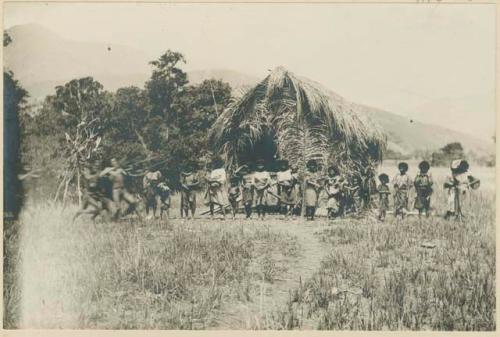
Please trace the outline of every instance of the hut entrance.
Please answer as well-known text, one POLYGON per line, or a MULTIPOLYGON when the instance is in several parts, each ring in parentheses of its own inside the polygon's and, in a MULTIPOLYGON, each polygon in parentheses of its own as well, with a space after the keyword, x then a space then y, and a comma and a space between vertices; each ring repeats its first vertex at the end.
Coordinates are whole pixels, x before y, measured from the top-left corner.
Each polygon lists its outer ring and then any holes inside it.
POLYGON ((257 160, 262 159, 267 163, 273 162, 277 153, 277 146, 275 142, 275 137, 271 133, 267 133, 261 137, 259 141, 255 143, 253 147, 244 152, 240 154, 239 162, 242 164, 249 164, 256 163, 257 160))

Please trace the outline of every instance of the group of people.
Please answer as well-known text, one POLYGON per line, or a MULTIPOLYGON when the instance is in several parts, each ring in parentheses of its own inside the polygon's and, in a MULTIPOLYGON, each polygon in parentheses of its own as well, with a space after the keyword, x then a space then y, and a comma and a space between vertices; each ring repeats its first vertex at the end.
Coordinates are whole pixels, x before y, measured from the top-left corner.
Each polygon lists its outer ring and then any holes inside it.
POLYGON ((127 215, 133 213, 139 214, 138 209, 139 199, 137 195, 130 192, 126 183, 127 178, 131 176, 142 176, 143 193, 141 193, 145 201, 146 212, 148 216, 151 208, 155 216, 158 210, 161 218, 165 211, 168 218, 169 214, 170 202, 171 195, 169 186, 163 178, 161 172, 152 167, 143 174, 134 175, 122 168, 119 162, 116 158, 111 158, 109 166, 101 169, 98 161, 93 162, 83 170, 84 186, 83 204, 80 209, 75 215, 74 219, 84 214, 90 214, 94 220, 99 214, 108 219, 116 220, 123 215, 127 215), (123 213, 122 209, 122 204, 126 204, 127 208, 123 213))
MULTIPOLYGON (((280 196, 270 173, 264 169, 264 164, 261 160, 257 163, 255 172, 251 172, 248 166, 244 165, 238 168, 229 179, 229 184, 227 184, 227 174, 222 161, 219 158, 210 164, 206 177, 206 187, 204 195, 204 203, 209 206, 210 215, 213 217, 215 213, 221 213, 224 218, 229 211, 234 218, 241 204, 242 205, 247 218, 251 217, 254 205, 259 218, 264 218, 265 214, 273 205, 272 199, 281 201, 284 207, 288 206, 280 196)), ((200 190, 200 180, 199 175, 194 169, 193 165, 188 165, 185 170, 181 172, 180 183, 181 181, 181 216, 194 217, 196 210, 196 196, 200 190)), ((288 176, 282 178, 283 193, 287 194, 289 204, 294 190, 292 182, 294 178, 291 172, 288 172, 288 176)), ((279 204, 275 201, 274 206, 279 204)))
MULTIPOLYGON (((247 218, 251 218, 255 210, 258 219, 264 219, 267 213, 281 213, 285 219, 300 215, 304 206, 306 218, 310 220, 314 219, 319 202, 320 192, 324 187, 329 195, 329 213, 331 217, 344 215, 346 211, 356 211, 359 207, 359 200, 363 199, 362 186, 350 188, 335 166, 330 167, 326 184, 318 171, 318 163, 314 160, 308 161, 306 174, 300 174, 297 165, 290 166, 286 160, 277 161, 277 170, 267 170, 264 160, 257 160, 254 168, 246 164, 239 167, 228 177, 221 159, 212 162, 206 176, 206 189, 204 195, 204 203, 209 206, 209 211, 211 218, 216 213, 221 213, 224 219, 228 212, 234 218, 241 206, 247 218)), ((194 217, 196 208, 196 196, 200 189, 200 181, 198 173, 194 172, 192 164, 185 171, 181 172, 181 216, 194 217)))
MULTIPOLYGON (((409 211, 409 194, 411 189, 415 188, 415 198, 414 207, 418 212, 419 218, 423 215, 430 216, 431 210, 431 197, 433 193, 433 187, 434 183, 430 171, 430 165, 428 161, 423 161, 418 164, 419 172, 413 180, 408 175, 408 164, 404 162, 398 164, 399 174, 395 176, 392 182, 394 189, 394 215, 404 217, 409 211)), ((472 176, 469 171, 469 163, 465 160, 460 159, 452 161, 450 167, 451 173, 446 179, 443 185, 448 194, 447 207, 446 213, 444 217, 448 219, 454 216, 459 220, 463 217, 461 201, 463 193, 464 195, 468 189, 477 189, 480 185, 480 180, 472 176)), ((389 208, 389 197, 390 193, 389 182, 389 177, 383 173, 379 175, 380 184, 377 190, 379 197, 379 219, 383 221, 389 208)))
MULTIPOLYGON (((428 217, 431 212, 431 199, 434 184, 430 170, 430 164, 424 160, 418 165, 419 173, 412 180, 408 174, 408 164, 404 162, 398 164, 399 173, 391 181, 385 172, 378 175, 379 184, 377 186, 375 169, 369 165, 360 174, 349 176, 342 174, 336 165, 329 166, 326 175, 321 174, 317 161, 309 160, 306 164, 306 171, 301 173, 296 165, 291 165, 285 160, 276 161, 276 170, 267 170, 264 160, 257 160, 255 166, 242 165, 228 175, 221 159, 215 159, 208 165, 206 174, 203 178, 193 164, 184 166, 179 175, 180 209, 181 217, 191 218, 196 215, 197 195, 203 193, 204 202, 210 209, 202 214, 209 213, 212 218, 218 212, 225 218, 228 213, 234 218, 241 207, 247 218, 251 218, 255 210, 258 219, 264 219, 267 213, 281 213, 285 219, 299 215, 303 212, 307 220, 314 220, 322 193, 326 199, 327 217, 333 219, 351 213, 358 214, 363 210, 373 209, 378 202, 379 220, 384 221, 390 208, 390 195, 394 198, 394 216, 404 218, 410 211, 409 198, 411 189, 415 189, 415 201, 413 207, 418 210, 419 217, 423 215, 428 217)), ((77 215, 88 213, 94 218, 104 211, 114 219, 137 211, 139 200, 143 198, 147 217, 162 217, 164 212, 169 218, 172 190, 160 171, 153 166, 141 174, 143 193, 139 193, 140 197, 129 192, 125 183, 125 177, 129 174, 121 167, 116 159, 111 159, 111 166, 100 170, 93 164, 83 173, 86 183, 84 205, 77 215), (122 213, 122 203, 129 207, 122 213)), ((479 187, 479 181, 468 172, 469 166, 466 160, 456 160, 451 163, 451 174, 444 184, 444 188, 448 190, 448 207, 445 218, 462 217, 460 197, 467 189, 479 187)))

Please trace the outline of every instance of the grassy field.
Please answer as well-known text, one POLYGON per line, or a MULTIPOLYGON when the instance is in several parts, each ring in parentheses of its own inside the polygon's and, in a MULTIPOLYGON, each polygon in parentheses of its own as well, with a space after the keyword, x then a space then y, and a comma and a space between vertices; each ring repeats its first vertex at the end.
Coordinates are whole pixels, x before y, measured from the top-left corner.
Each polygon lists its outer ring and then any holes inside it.
MULTIPOLYGON (((282 220, 275 215, 263 222, 255 220, 210 220, 200 216, 197 220, 141 221, 129 219, 114 223, 93 223, 85 218, 70 222, 76 208, 29 202, 16 229, 7 229, 4 234, 4 327, 10 328, 187 329, 269 329, 400 330, 495 330, 495 169, 480 168, 472 172, 481 179, 481 188, 473 192, 465 204, 468 217, 465 222, 446 221, 442 219, 446 198, 442 185, 447 169, 433 169, 436 186, 433 201, 436 214, 429 219, 410 217, 401 222, 389 215, 384 223, 378 222, 374 213, 358 220, 349 218, 329 222, 324 217, 312 222, 282 220)), ((397 171, 392 162, 378 170, 393 176, 397 171)), ((178 216, 178 203, 174 200, 172 214, 178 216)))

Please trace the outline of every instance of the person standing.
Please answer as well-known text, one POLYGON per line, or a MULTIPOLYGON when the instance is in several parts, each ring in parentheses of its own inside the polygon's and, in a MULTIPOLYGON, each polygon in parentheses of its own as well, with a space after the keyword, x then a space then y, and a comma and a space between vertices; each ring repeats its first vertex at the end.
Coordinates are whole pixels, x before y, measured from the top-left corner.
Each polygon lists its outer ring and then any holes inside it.
POLYGON ((163 212, 165 211, 168 220, 170 217, 171 193, 171 189, 169 187, 166 181, 163 181, 158 184, 159 194, 161 199, 160 214, 160 219, 164 218, 163 217, 163 212))
POLYGON ((394 191, 394 197, 395 217, 401 215, 403 219, 408 211, 409 192, 411 188, 412 184, 410 177, 406 174, 408 170, 408 164, 405 162, 399 162, 398 167, 400 173, 394 177, 393 181, 394 191))
POLYGON ((284 160, 280 162, 279 172, 278 170, 277 175, 277 182, 280 192, 279 191, 281 212, 283 215, 286 220, 291 215, 296 202, 296 197, 294 194, 294 178, 292 172, 289 168, 288 161, 284 160))
POLYGON ((307 171, 304 177, 304 201, 306 209, 306 216, 307 220, 314 220, 314 218, 318 204, 320 185, 319 181, 318 168, 316 160, 309 160, 306 165, 307 171))
POLYGON ((345 204, 343 194, 345 182, 344 178, 341 176, 339 171, 337 167, 332 165, 328 169, 328 175, 325 181, 325 191, 327 195, 328 199, 327 204, 328 218, 333 219, 336 217, 344 215, 344 210, 345 204))
POLYGON ((192 164, 187 164, 184 171, 181 171, 180 175, 181 193, 181 217, 190 218, 189 213, 191 210, 191 215, 193 219, 195 218, 196 206, 196 192, 199 185, 199 180, 192 164))
POLYGON ((444 218, 448 220, 452 215, 458 220, 462 220, 464 217, 462 209, 462 204, 463 198, 470 188, 475 189, 479 188, 480 184, 480 180, 473 177, 469 170, 469 163, 465 160, 453 160, 450 166, 451 174, 452 175, 447 177, 443 187, 448 190, 448 207, 444 218))
POLYGON ((267 204, 266 211, 268 214, 279 213, 280 207, 279 188, 277 180, 277 172, 271 171, 269 173, 271 178, 269 188, 268 186, 267 193, 267 204))
POLYGON ((241 183, 242 201, 245 211, 246 219, 251 219, 252 210, 254 195, 254 179, 253 172, 250 172, 248 165, 243 165, 235 171, 241 176, 241 183))
POLYGON ((229 202, 231 206, 232 216, 233 219, 235 219, 237 210, 238 210, 239 202, 241 198, 240 182, 240 178, 236 175, 235 175, 230 178, 230 186, 228 192, 228 196, 229 202))
POLYGON ((208 203, 210 210, 211 218, 213 218, 216 205, 219 206, 224 220, 225 218, 225 208, 227 204, 226 188, 226 184, 227 178, 225 169, 224 169, 222 160, 217 158, 218 159, 213 160, 210 166, 210 171, 208 175, 208 188, 205 197, 206 203, 208 203))
POLYGON ((264 161, 259 159, 256 166, 256 171, 254 174, 254 178, 255 196, 256 200, 255 200, 258 217, 260 219, 264 219, 268 202, 267 201, 267 190, 271 183, 271 177, 268 171, 265 170, 264 161))
POLYGON ((375 169, 372 163, 370 161, 364 170, 362 178, 362 187, 360 191, 361 193, 362 201, 363 205, 363 209, 367 210, 373 207, 372 196, 377 193, 377 189, 375 169))
POLYGON ((346 198, 346 212, 349 212, 358 215, 362 208, 363 196, 362 179, 359 174, 355 174, 351 176, 351 177, 345 187, 344 191, 346 198))
POLYGON ((380 184, 377 189, 379 197, 379 214, 378 218, 380 221, 384 221, 386 216, 387 211, 389 208, 389 197, 390 193, 389 182, 389 177, 387 174, 383 173, 378 176, 380 177, 379 178, 380 184))
POLYGON ((418 166, 420 171, 418 175, 416 176, 414 181, 414 185, 416 192, 416 197, 414 207, 419 211, 419 217, 421 217, 422 213, 425 213, 426 217, 429 217, 430 213, 430 204, 432 192, 433 180, 431 174, 429 173, 430 165, 427 161, 421 161, 418 166))
POLYGON ((291 165, 292 185, 292 194, 291 199, 294 203, 291 211, 293 220, 294 219, 301 214, 302 206, 302 184, 303 186, 302 178, 299 172, 297 165, 291 165))
POLYGON ((159 191, 158 186, 162 178, 162 173, 158 170, 154 170, 152 165, 147 171, 143 178, 143 185, 144 193, 146 197, 146 210, 147 218, 150 219, 149 211, 152 207, 153 211, 152 217, 156 217, 156 210, 160 211, 161 205, 161 199, 159 191))

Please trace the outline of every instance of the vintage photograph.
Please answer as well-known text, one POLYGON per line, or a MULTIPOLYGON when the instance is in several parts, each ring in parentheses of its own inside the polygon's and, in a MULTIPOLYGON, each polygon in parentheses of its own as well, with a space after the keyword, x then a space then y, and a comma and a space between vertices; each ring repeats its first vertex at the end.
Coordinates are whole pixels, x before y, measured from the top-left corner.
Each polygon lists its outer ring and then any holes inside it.
POLYGON ((196 3, 3 2, 3 173, 3 329, 231 330, 496 331, 496 156, 496 4, 396 3, 196 3))

